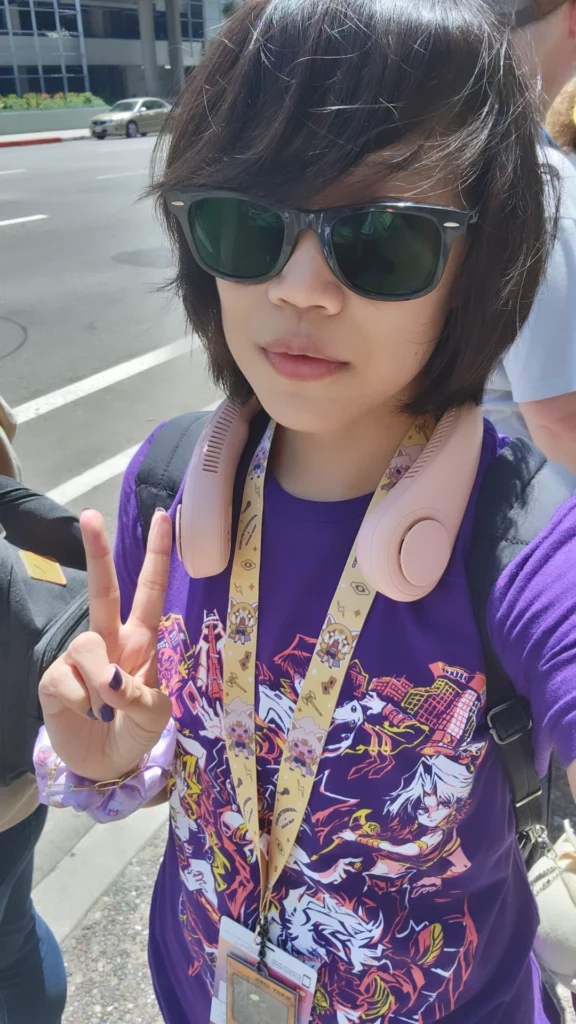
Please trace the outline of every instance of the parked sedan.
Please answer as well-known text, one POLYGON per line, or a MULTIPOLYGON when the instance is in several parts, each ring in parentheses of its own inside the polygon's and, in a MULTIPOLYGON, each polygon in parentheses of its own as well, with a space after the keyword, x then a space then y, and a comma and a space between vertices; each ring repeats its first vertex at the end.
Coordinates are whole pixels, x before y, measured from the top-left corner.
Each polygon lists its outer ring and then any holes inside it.
POLYGON ((154 98, 133 98, 135 99, 117 101, 106 113, 97 115, 90 120, 90 130, 93 137, 100 139, 104 139, 109 136, 125 136, 131 138, 160 131, 171 106, 163 100, 154 98))

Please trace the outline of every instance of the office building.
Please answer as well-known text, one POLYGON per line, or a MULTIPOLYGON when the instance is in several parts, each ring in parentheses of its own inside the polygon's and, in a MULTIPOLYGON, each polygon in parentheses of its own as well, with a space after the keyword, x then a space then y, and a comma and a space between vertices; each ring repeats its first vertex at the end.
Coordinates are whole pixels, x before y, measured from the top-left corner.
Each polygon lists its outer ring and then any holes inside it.
POLYGON ((109 103, 124 97, 154 95, 170 98, 184 82, 186 75, 200 62, 206 40, 212 35, 231 6, 222 0, 67 0, 0 0, 0 94, 35 92, 76 92, 91 91, 109 103))

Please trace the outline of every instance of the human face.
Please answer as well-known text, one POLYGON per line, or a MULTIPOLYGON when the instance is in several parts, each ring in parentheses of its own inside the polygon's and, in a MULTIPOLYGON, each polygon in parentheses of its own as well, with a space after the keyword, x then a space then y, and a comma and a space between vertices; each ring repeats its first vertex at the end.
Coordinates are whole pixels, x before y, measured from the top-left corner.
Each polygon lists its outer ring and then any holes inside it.
MULTIPOLYGON (((450 305, 453 284, 462 258, 463 240, 456 241, 443 277, 436 290, 421 298, 403 302, 381 302, 352 293, 331 271, 315 232, 303 231, 288 262, 277 276, 265 283, 249 284, 217 280, 225 335, 232 355, 267 412, 283 426, 293 430, 317 433, 336 432, 374 410, 391 410, 409 396, 411 384, 426 363, 438 339, 450 305)), ((465 208, 458 191, 451 188, 425 188, 405 174, 402 181, 393 181, 380 185, 366 182, 366 175, 356 175, 319 197, 313 206, 327 207, 390 199, 399 199, 465 208)))

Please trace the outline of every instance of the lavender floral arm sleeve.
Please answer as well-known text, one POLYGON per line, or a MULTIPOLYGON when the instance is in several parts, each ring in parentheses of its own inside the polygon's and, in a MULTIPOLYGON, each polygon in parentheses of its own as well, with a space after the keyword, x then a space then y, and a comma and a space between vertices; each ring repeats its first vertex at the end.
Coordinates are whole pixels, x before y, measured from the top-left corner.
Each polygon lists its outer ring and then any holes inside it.
POLYGON ((546 529, 504 572, 493 589, 488 608, 488 624, 494 648, 516 688, 530 702, 534 727, 536 766, 541 776, 545 775, 552 747, 566 769, 576 761, 576 499, 571 499, 555 515, 546 529))

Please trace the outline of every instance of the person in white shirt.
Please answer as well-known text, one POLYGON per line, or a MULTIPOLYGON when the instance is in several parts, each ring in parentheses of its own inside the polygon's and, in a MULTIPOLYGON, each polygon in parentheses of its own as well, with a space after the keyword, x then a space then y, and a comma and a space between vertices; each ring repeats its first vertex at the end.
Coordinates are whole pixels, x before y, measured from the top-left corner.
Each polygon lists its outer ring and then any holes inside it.
MULTIPOLYGON (((545 159, 559 170, 563 186, 557 239, 545 280, 528 321, 491 380, 485 394, 485 411, 499 431, 510 436, 531 437, 550 459, 561 464, 576 475, 576 167, 548 140, 543 147, 545 159)), ((558 94, 576 71, 576 0, 489 0, 499 13, 512 15, 517 45, 539 85, 542 101, 543 117, 558 94)))

